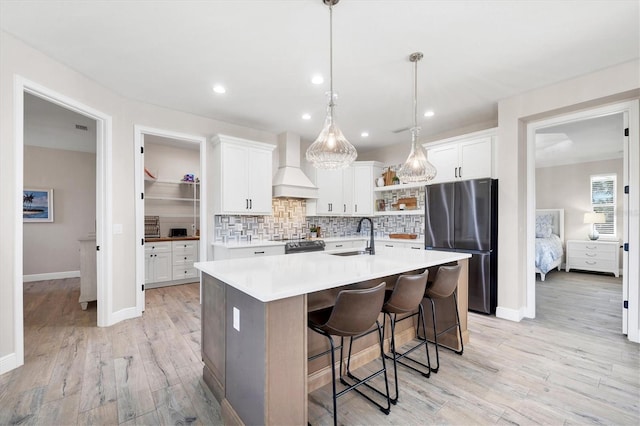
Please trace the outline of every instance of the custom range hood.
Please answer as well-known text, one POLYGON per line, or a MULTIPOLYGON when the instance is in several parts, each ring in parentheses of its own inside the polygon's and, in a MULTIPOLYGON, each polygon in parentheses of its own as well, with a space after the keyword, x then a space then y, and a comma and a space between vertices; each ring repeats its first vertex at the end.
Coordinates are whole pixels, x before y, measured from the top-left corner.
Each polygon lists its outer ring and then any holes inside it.
POLYGON ((300 169, 300 137, 292 133, 286 132, 278 135, 279 167, 273 179, 273 196, 284 198, 318 198, 318 189, 300 169))

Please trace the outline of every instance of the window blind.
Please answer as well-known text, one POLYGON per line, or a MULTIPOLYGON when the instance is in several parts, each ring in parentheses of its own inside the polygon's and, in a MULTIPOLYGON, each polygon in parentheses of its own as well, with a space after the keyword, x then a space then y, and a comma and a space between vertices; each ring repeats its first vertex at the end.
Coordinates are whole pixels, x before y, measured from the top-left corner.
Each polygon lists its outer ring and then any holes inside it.
POLYGON ((593 211, 597 213, 603 213, 605 216, 605 223, 595 224, 597 231, 602 235, 615 235, 616 192, 616 175, 604 175, 600 176, 591 176, 591 202, 593 211))

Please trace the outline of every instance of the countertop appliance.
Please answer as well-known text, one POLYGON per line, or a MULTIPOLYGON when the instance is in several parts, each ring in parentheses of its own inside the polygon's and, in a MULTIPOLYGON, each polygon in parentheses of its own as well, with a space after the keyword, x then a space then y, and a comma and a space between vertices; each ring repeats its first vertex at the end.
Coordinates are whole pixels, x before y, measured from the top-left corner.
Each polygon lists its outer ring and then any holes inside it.
POLYGON ((426 186, 425 201, 425 249, 464 252, 473 255, 469 260, 469 297, 468 304, 469 310, 489 314, 495 314, 497 302, 497 248, 498 180, 487 178, 430 185, 426 186))
POLYGON ((170 230, 169 237, 186 237, 187 235, 187 229, 185 228, 171 228, 170 230))
POLYGON ((325 251, 325 242, 322 240, 297 240, 295 241, 289 241, 285 243, 285 254, 289 254, 320 251, 325 251))

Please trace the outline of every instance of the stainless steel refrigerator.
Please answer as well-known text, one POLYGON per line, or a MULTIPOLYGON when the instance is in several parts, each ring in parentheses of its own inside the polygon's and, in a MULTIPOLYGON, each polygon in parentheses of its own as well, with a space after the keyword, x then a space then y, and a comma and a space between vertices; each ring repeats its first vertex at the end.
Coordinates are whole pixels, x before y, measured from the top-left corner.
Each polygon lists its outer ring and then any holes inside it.
POLYGON ((425 203, 425 249, 430 250, 441 250, 471 253, 472 257, 469 260, 469 310, 489 314, 495 314, 497 302, 497 217, 498 207, 497 180, 487 178, 430 185, 426 186, 425 203))

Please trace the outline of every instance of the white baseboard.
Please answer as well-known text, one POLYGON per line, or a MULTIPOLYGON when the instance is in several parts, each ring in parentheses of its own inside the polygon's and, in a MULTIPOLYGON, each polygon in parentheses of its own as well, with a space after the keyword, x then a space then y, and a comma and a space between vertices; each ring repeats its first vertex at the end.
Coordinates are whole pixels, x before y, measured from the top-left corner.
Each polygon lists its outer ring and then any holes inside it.
POLYGON ((18 367, 17 358, 16 354, 15 352, 0 358, 0 375, 1 375, 18 367))
POLYGON ((524 317, 524 313, 523 309, 514 309, 502 307, 497 307, 496 312, 496 317, 499 318, 508 320, 516 322, 520 322, 524 317))
POLYGON ((80 277, 80 270, 76 271, 72 271, 56 272, 39 274, 25 275, 23 277, 23 282, 31 282, 38 281, 59 279, 72 278, 80 277))
POLYGON ((137 311, 137 307, 133 307, 129 308, 125 308, 110 315, 108 326, 110 326, 122 321, 129 319, 134 318, 141 316, 137 311))

